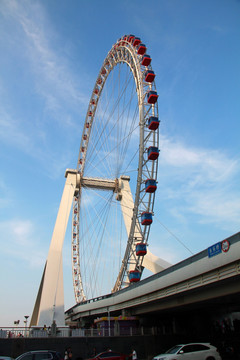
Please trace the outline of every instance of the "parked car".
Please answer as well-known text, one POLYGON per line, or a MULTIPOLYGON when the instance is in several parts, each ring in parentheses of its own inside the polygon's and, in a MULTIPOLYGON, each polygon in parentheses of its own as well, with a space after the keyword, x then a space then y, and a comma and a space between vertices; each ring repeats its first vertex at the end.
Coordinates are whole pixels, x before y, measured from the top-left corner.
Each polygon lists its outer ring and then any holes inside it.
POLYGON ((221 357, 216 347, 212 345, 209 343, 188 343, 190 344, 185 344, 177 345, 173 347, 164 353, 156 356, 152 359, 155 360, 176 360, 181 359, 188 360, 221 360, 221 357))
POLYGON ((86 360, 126 360, 127 356, 123 354, 113 351, 110 350, 105 352, 100 353, 94 357, 86 360))
POLYGON ((14 360, 14 358, 8 356, 0 355, 0 360, 14 360))
POLYGON ((38 350, 34 351, 31 351, 24 353, 16 358, 16 360, 63 360, 63 358, 60 353, 55 351, 49 350, 38 350))

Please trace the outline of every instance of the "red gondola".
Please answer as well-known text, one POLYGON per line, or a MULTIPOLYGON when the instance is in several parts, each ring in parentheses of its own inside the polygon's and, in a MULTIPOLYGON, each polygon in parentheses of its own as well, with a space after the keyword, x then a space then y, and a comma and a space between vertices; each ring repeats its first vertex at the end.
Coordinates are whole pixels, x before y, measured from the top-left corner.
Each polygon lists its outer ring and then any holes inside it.
POLYGON ((137 48, 137 53, 140 55, 144 55, 145 54, 147 49, 146 48, 145 44, 141 43, 140 43, 137 48))
POLYGON ((146 82, 150 82, 150 83, 154 81, 155 77, 155 73, 151 70, 149 70, 145 72, 145 80, 146 82))
POLYGON ((143 212, 141 215, 141 224, 144 225, 151 225, 152 221, 152 213, 147 212, 143 212))
POLYGON ((148 160, 156 160, 158 158, 159 154, 159 149, 157 147, 151 146, 148 149, 148 160))
POLYGON ((133 45, 134 47, 138 46, 141 42, 140 38, 136 37, 135 38, 133 42, 133 45))
POLYGON ((142 256, 146 255, 147 251, 147 249, 146 244, 142 243, 137 243, 136 248, 136 255, 138 256, 142 256))
POLYGON ((141 65, 146 66, 150 65, 151 61, 151 57, 149 55, 145 54, 142 59, 141 65))
POLYGON ((155 104, 158 98, 158 95, 156 91, 149 91, 147 95, 147 102, 150 104, 155 104))
POLYGON ((156 180, 154 179, 147 179, 145 182, 145 192, 150 193, 154 193, 156 191, 157 187, 156 180))
POLYGON ((159 125, 159 119, 157 117, 151 116, 150 118, 149 116, 148 123, 148 127, 150 130, 154 130, 158 129, 159 125))
POLYGON ((137 282, 140 280, 140 272, 137 270, 133 270, 129 272, 129 279, 130 283, 137 282))
POLYGON ((130 34, 128 37, 128 42, 132 42, 135 37, 134 35, 130 34))

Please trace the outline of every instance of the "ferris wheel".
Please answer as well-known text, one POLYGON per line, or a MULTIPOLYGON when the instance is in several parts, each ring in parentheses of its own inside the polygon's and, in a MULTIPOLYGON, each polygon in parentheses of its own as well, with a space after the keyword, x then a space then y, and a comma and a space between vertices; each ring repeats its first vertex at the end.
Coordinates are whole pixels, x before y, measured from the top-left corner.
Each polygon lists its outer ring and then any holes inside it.
POLYGON ((75 297, 77 303, 106 294, 110 292, 115 292, 140 280, 143 270, 143 259, 147 251, 150 228, 154 216, 153 212, 157 178, 159 147, 159 124, 157 100, 158 96, 154 80, 155 76, 151 66, 151 57, 146 54, 146 47, 139 38, 132 35, 124 35, 112 47, 104 60, 96 81, 90 98, 80 145, 77 168, 80 179, 80 190, 74 195, 73 205, 72 228, 72 268, 75 297))

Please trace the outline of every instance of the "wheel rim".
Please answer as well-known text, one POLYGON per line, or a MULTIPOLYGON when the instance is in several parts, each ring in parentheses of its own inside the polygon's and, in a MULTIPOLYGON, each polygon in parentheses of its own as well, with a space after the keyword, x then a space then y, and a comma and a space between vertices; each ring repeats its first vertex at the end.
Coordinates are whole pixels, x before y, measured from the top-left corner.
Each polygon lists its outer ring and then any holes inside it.
POLYGON ((129 284, 129 268, 136 268, 141 275, 143 269, 141 265, 144 257, 135 255, 136 246, 137 242, 148 244, 150 226, 142 225, 139 219, 143 211, 153 213, 155 193, 145 193, 145 181, 150 178, 156 180, 158 159, 148 160, 147 149, 151 146, 159 147, 159 135, 158 128, 153 131, 148 128, 147 123, 150 116, 158 117, 158 108, 157 103, 149 104, 146 97, 149 91, 156 90, 154 81, 150 83, 144 80, 145 71, 151 69, 151 65, 145 66, 141 65, 142 55, 138 53, 132 41, 123 37, 116 42, 106 57, 98 75, 89 104, 81 140, 78 162, 78 170, 82 179, 89 177, 110 179, 117 182, 121 175, 131 175, 130 185, 134 203, 130 231, 127 237, 122 228, 122 216, 119 203, 115 198, 116 194, 112 191, 90 190, 88 186, 82 186, 73 203, 72 240, 72 257, 73 281, 76 303, 117 290, 129 284), (139 239, 134 232, 136 226, 139 226, 139 239), (104 282, 110 283, 110 287, 103 287, 104 282), (105 275, 110 273, 109 280, 105 275))

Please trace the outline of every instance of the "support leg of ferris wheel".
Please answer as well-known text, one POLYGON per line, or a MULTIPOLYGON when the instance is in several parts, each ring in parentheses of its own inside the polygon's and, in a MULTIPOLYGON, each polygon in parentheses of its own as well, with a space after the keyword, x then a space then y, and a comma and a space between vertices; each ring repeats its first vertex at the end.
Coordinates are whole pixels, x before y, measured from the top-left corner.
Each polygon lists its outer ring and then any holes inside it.
MULTIPOLYGON (((126 176, 121 176, 119 180, 119 194, 121 195, 119 198, 121 204, 122 212, 127 233, 129 236, 131 224, 131 220, 133 213, 134 204, 132 195, 129 183, 130 178, 126 176)), ((151 253, 148 248, 146 256, 144 256, 142 266, 150 271, 155 274, 171 266, 171 264, 164 260, 158 257, 151 253)), ((139 239, 141 238, 140 225, 138 221, 137 221, 135 226, 134 237, 139 239)), ((134 270, 134 261, 131 265, 131 259, 130 262, 129 271, 134 270)))
POLYGON ((71 170, 67 169, 65 174, 66 180, 60 205, 52 237, 48 255, 38 293, 33 312, 30 324, 30 326, 38 325, 39 326, 50 326, 55 321, 58 326, 65 326, 64 307, 63 271, 62 266, 62 249, 69 216, 71 208, 73 197, 76 190, 79 186, 80 180, 77 170, 71 170))

